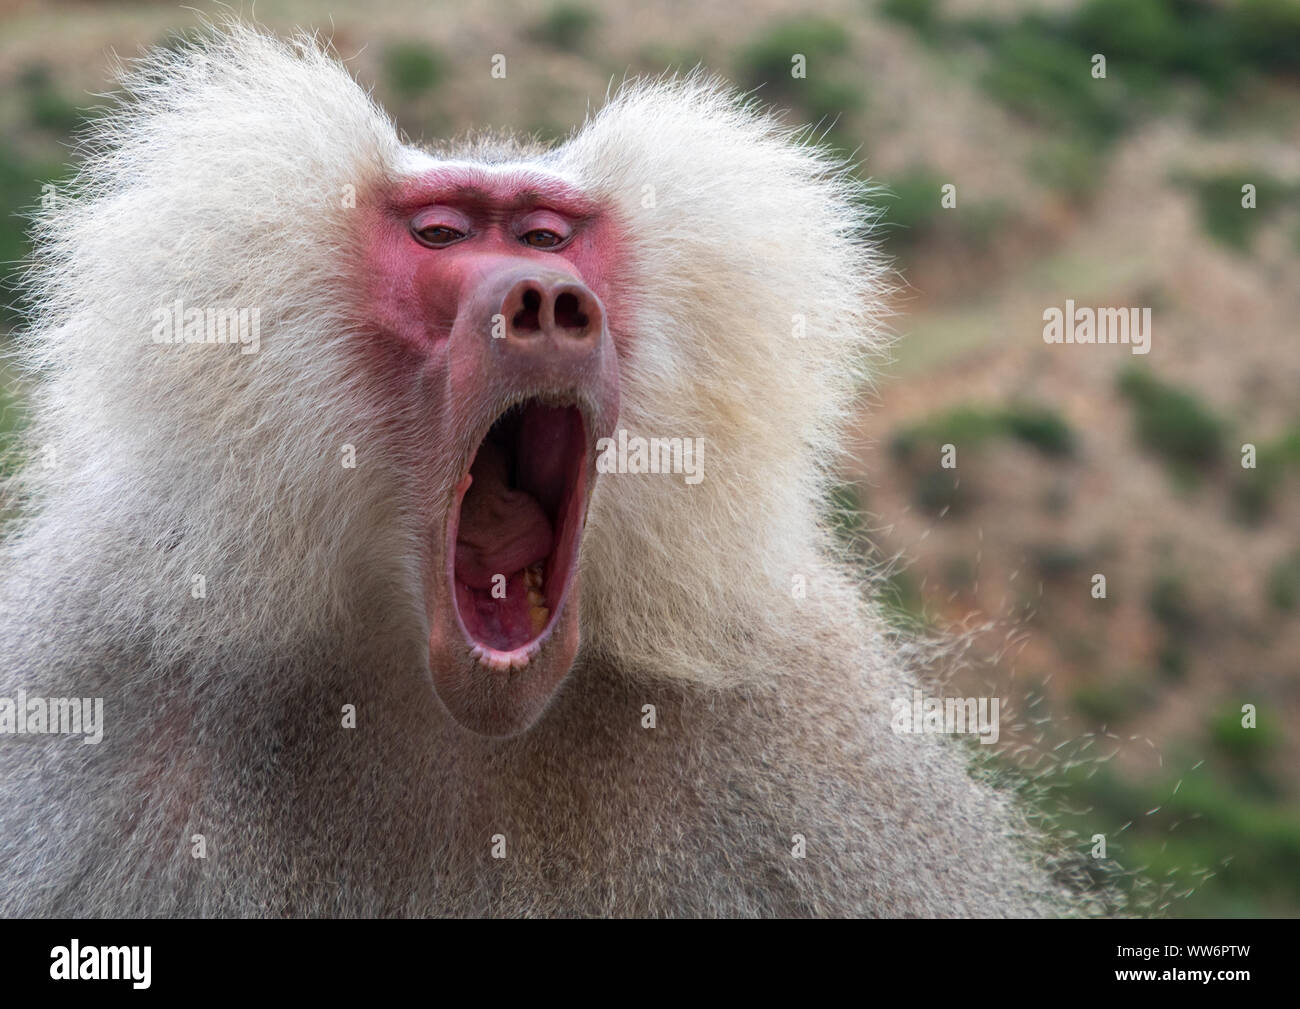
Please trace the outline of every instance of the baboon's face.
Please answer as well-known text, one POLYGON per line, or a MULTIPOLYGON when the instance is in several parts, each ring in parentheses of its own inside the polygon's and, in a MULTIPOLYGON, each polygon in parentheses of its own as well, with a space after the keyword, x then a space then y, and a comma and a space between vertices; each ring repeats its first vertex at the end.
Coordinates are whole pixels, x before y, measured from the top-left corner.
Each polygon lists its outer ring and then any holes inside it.
POLYGON ((530 726, 569 671, 579 645, 578 553, 595 474, 595 440, 613 433, 619 406, 619 366, 611 331, 618 243, 615 225, 597 205, 554 176, 530 170, 443 166, 378 198, 365 212, 363 277, 365 322, 373 345, 366 348, 396 405, 394 422, 419 425, 435 462, 423 514, 425 590, 432 680, 443 703, 462 724, 484 734, 510 734, 530 726))

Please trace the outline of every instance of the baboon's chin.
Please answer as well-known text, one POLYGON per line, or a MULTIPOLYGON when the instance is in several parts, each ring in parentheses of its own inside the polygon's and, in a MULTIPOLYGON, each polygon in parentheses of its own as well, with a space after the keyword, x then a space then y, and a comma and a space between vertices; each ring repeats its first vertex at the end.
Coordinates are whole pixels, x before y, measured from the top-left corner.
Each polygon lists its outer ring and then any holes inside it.
POLYGON ((430 666, 435 687, 446 708, 463 726, 486 735, 511 735, 533 724, 573 664, 578 642, 577 560, 591 481, 587 420, 577 405, 529 399, 499 415, 481 439, 450 505, 445 544, 446 576, 431 602, 430 666))

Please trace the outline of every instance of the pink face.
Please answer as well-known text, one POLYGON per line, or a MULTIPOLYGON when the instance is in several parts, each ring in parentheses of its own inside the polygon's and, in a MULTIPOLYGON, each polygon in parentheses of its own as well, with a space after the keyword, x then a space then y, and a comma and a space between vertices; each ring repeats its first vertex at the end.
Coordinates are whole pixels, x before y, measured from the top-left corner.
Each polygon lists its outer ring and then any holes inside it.
POLYGON ((507 735, 531 726, 571 667, 578 647, 578 548, 595 475, 595 440, 613 434, 618 414, 619 371, 610 314, 617 311, 618 235, 615 223, 601 207, 553 176, 538 172, 445 166, 363 203, 362 322, 378 354, 368 356, 386 387, 427 434, 435 458, 427 516, 426 605, 429 620, 431 676, 440 698, 457 721, 484 734, 507 735))

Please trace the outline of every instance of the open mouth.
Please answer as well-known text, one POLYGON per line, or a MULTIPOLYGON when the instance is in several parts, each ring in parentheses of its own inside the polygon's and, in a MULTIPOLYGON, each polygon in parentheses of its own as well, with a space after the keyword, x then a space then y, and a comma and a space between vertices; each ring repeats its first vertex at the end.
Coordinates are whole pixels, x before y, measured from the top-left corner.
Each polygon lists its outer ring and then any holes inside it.
POLYGON ((458 489, 448 529, 448 553, 453 602, 458 621, 476 658, 493 669, 521 668, 547 638, 565 601, 574 568, 584 512, 587 438, 583 415, 576 405, 553 405, 530 399, 499 416, 482 440, 458 489))

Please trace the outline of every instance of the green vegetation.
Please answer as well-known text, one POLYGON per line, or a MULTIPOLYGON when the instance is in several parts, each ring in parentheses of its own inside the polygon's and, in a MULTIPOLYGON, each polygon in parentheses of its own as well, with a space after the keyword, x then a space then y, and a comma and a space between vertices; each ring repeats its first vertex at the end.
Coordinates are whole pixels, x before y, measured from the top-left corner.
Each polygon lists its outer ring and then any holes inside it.
POLYGON ((942 0, 880 0, 879 10, 884 16, 909 27, 925 40, 935 40, 943 31, 944 25, 940 16, 942 0))
POLYGON ((444 59, 435 50, 425 43, 413 41, 403 41, 389 44, 384 51, 384 72, 388 85, 399 98, 410 100, 429 92, 441 82, 445 75, 444 59))
POLYGON ((6 375, 0 370, 0 477, 6 476, 14 470, 14 461, 13 457, 17 444, 16 435, 23 429, 25 418, 18 399, 8 384, 6 375))
MULTIPOLYGON (((751 42, 737 58, 739 76, 748 88, 761 89, 758 96, 771 103, 792 105, 806 114, 807 119, 827 126, 840 115, 860 109, 863 93, 860 79, 843 80, 841 74, 852 74, 853 68, 847 60, 851 48, 848 35, 839 23, 822 17, 781 21, 751 42), (793 58, 798 53, 806 58, 806 78, 792 77, 793 58)), ((834 141, 836 147, 856 146, 834 141)))
POLYGON ((1295 200, 1300 193, 1295 187, 1284 184, 1263 170, 1244 168, 1203 176, 1180 175, 1175 179, 1192 189, 1196 198, 1204 231, 1218 242, 1238 252, 1247 252, 1260 225, 1273 218, 1278 210, 1295 200), (1255 185, 1255 208, 1243 207, 1243 184, 1255 185))
POLYGON ((832 488, 825 508, 826 520, 838 539, 845 544, 854 545, 858 543, 862 534, 861 503, 859 491, 853 483, 841 483, 832 488))
POLYGON ((947 181, 923 165, 886 181, 888 186, 880 199, 881 231, 891 252, 906 255, 923 245, 935 242, 951 242, 970 248, 973 255, 986 246, 990 236, 1005 224, 1008 214, 1006 206, 998 200, 975 204, 962 202, 951 208, 941 206, 942 188, 947 181))
POLYGON ((582 5, 570 3, 560 3, 553 7, 532 29, 532 36, 537 40, 555 49, 571 52, 579 52, 584 49, 590 32, 600 21, 599 15, 594 11, 582 5))
POLYGON ((1023 22, 989 35, 990 61, 982 83, 991 95, 1013 112, 1038 125, 1056 127, 1069 123, 1071 132, 1085 135, 1090 144, 1108 144, 1132 121, 1133 100, 1127 89, 1116 81, 1095 79, 1090 75, 1092 51, 1054 33, 1045 21, 1027 17, 1023 22))
POLYGON ((1208 8, 1209 13, 1224 20, 1207 25, 1207 29, 1222 29, 1223 33, 1218 42, 1224 61, 1233 66, 1253 67, 1263 72, 1290 75, 1300 66, 1300 6, 1292 0, 1242 0, 1236 4, 1208 8))
POLYGON ((1210 733, 1214 744, 1235 760, 1242 762, 1255 762, 1261 759, 1278 744, 1278 732, 1271 722, 1257 712, 1257 722, 1255 728, 1248 728, 1242 725, 1244 716, 1240 704, 1227 706, 1210 721, 1210 733))
POLYGON ((1118 725, 1153 706, 1157 699, 1155 692, 1142 674, 1129 674, 1113 682, 1097 682, 1084 684, 1076 689, 1073 697, 1075 706, 1086 718, 1099 725, 1113 726, 1118 725))
POLYGON ((979 48, 987 58, 982 83, 986 91, 1011 112, 1036 125, 1057 130, 1067 125, 1073 137, 1036 148, 1030 168, 1047 184, 1078 200, 1089 197, 1101 177, 1105 148, 1133 125, 1167 109, 1178 86, 1193 85, 1203 109, 1217 109, 1222 120, 1224 102, 1240 97, 1260 75, 1290 77, 1300 65, 1300 5, 1293 0, 1243 0, 1233 3, 1212 3, 1201 0, 1092 0, 1051 10, 1033 9, 1009 16, 944 16, 939 0, 882 0, 878 10, 893 21, 910 26, 926 44, 979 48), (1106 58, 1106 78, 1092 77, 1094 53, 1106 58))
POLYGON ((1244 0, 1224 4, 1192 0, 1086 0, 1078 5, 1052 11, 1030 10, 1013 17, 942 18, 935 0, 884 0, 880 10, 895 20, 910 26, 923 38, 949 37, 975 39, 988 46, 994 63, 1011 54, 1030 83, 1045 85, 1063 110, 1082 100, 1071 84, 1062 84, 1050 57, 1062 57, 1069 64, 1077 57, 1100 53, 1107 55, 1109 77, 1113 74, 1137 95, 1146 95, 1168 86, 1169 82, 1191 82, 1213 93, 1233 93, 1257 74, 1290 75, 1300 63, 1300 6, 1292 0, 1244 0))
POLYGON ((891 181, 883 202, 885 234, 891 247, 903 244, 913 244, 937 231, 945 214, 950 216, 956 211, 947 211, 941 205, 941 187, 945 183, 928 169, 922 168, 911 172, 891 181))
POLYGON ((20 320, 16 302, 16 283, 29 249, 27 234, 27 217, 36 207, 42 195, 42 187, 46 182, 60 185, 67 172, 66 167, 24 160, 19 157, 16 148, 0 145, 0 327, 14 325, 20 320))
MULTIPOLYGON (((519 102, 449 107, 440 88, 476 58, 401 35, 371 54, 398 119, 412 133, 456 132, 471 124, 529 126, 548 140, 568 134, 577 89, 604 90, 603 74, 705 65, 726 70, 761 101, 791 109, 789 123, 819 122, 834 147, 910 152, 878 201, 884 242, 923 290, 919 314, 902 304, 908 324, 938 306, 929 329, 947 349, 974 346, 1007 297, 1025 294, 1012 275, 1037 256, 1064 264, 1055 274, 1108 290, 1135 252, 1121 248, 1107 264, 1078 236, 1108 222, 1062 203, 1085 203, 1106 181, 1107 165, 1129 131, 1166 116, 1180 142, 1174 156, 1195 165, 1207 131, 1228 130, 1214 150, 1239 150, 1238 160, 1172 175, 1207 236, 1228 249, 1248 254, 1260 237, 1300 242, 1300 185, 1264 170, 1260 146, 1292 129, 1300 54, 1300 0, 1092 0, 988 7, 937 0, 861 0, 861 8, 916 36, 932 73, 917 101, 927 110, 970 81, 1014 118, 1005 149, 1027 151, 1025 170, 1005 178, 1008 203, 969 201, 959 173, 967 142, 939 142, 930 125, 867 106, 871 73, 854 43, 871 29, 822 17, 754 18, 731 33, 648 30, 629 38, 589 0, 548 0, 515 29, 533 49, 539 79, 603 52, 602 71, 564 95, 543 87, 519 102), (974 272, 946 267, 981 259, 977 281, 989 286, 953 309, 954 290, 974 272), (1053 191, 1049 202, 1022 192, 1028 175, 1053 191), (941 207, 941 186, 959 184, 958 208, 941 207), (1258 210, 1241 207, 1243 183, 1255 185, 1258 210), (1107 79, 1091 77, 1093 52, 1107 58, 1107 79), (807 78, 790 76, 795 53, 806 56, 807 78)), ((1060 533, 1062 515, 1076 522, 1107 493, 1097 474, 1124 481, 1123 461, 1090 458, 1069 466, 1040 466, 1013 503, 1028 519, 1011 531, 978 511, 981 467, 966 453, 1013 441, 1055 461, 1073 457, 1077 434, 1058 411, 1031 402, 956 406, 949 400, 893 434, 890 447, 913 503, 928 515, 972 516, 954 537, 890 541, 919 553, 917 567, 880 578, 876 599, 893 629, 908 634, 930 627, 925 604, 981 584, 981 603, 993 594, 987 579, 1027 561, 1005 594, 1037 608, 1034 636, 1050 639, 1033 664, 1063 702, 1071 736, 1105 723, 1124 736, 1151 734, 1165 769, 1130 780, 1117 761, 1098 764, 1113 742, 1097 736, 1078 765, 1067 764, 1043 781, 1062 806, 1055 817, 1085 839, 1102 831, 1118 864, 1158 880, 1175 916, 1300 914, 1300 826, 1286 709, 1264 708, 1262 688, 1198 717, 1193 737, 1173 746, 1161 735, 1178 720, 1149 719, 1155 703, 1202 704, 1207 677, 1233 678, 1257 669, 1262 684, 1281 683, 1292 668, 1279 627, 1300 612, 1300 546, 1292 535, 1250 575, 1248 604, 1266 604, 1272 616, 1210 608, 1215 589, 1190 582, 1175 569, 1183 520, 1171 522, 1172 559, 1153 561, 1129 538, 1075 540, 1060 533), (1142 609, 1135 634, 1106 617, 1127 604, 1142 609), (1088 598, 1089 576, 1100 569, 1111 578, 1107 600, 1088 598), (1245 700, 1272 717, 1253 730, 1240 727, 1245 700), (959 447, 956 471, 938 465, 945 442, 959 447)), ((1133 367, 1118 378, 1138 441, 1176 476, 1217 482, 1244 523, 1287 515, 1300 472, 1300 426, 1238 433, 1201 396, 1133 367), (1256 468, 1240 468, 1235 448, 1242 439, 1257 443, 1256 468)), ((60 179, 61 143, 83 114, 62 62, 11 67, 0 160, 0 283, 11 282, 27 249, 21 214, 40 198, 42 181, 60 179)), ((823 511, 845 554, 861 558, 868 536, 860 488, 847 482, 833 489, 823 511)), ((0 367, 0 479, 13 470, 23 418, 21 389, 0 367)), ((1199 307, 1196 297, 1180 304, 1177 283, 1141 267, 1132 303, 1151 305, 1167 289, 1172 316, 1199 307)), ((0 333, 13 322, 11 290, 0 288, 0 333)), ((996 615, 1014 627, 1029 618, 1007 606, 996 615)), ((1170 151, 1123 149, 1164 165, 1170 151)), ((185 30, 168 44, 190 44, 202 35, 185 30)))
POLYGON ((1052 408, 1029 403, 1014 403, 1002 408, 962 406, 896 433, 891 442, 891 454, 902 463, 915 458, 922 445, 935 446, 934 460, 938 459, 937 446, 950 443, 961 448, 978 446, 992 438, 1003 437, 1013 438, 1051 457, 1068 457, 1075 451, 1075 436, 1067 422, 1052 408))
POLYGON ((70 133, 83 119, 82 111, 55 86, 50 68, 44 64, 35 64, 28 67, 19 74, 17 84, 25 102, 29 121, 35 126, 61 137, 70 133))
POLYGON ((942 445, 953 444, 959 451, 975 449, 994 438, 1009 438, 1030 446, 1049 458, 1069 457, 1075 451, 1075 437, 1067 422, 1050 408, 1028 403, 1014 403, 1002 408, 962 406, 896 432, 890 442, 891 456, 910 470, 914 482, 913 498, 918 507, 930 514, 963 514, 974 504, 969 483, 963 483, 957 469, 940 467, 942 445))
POLYGON ((1185 582, 1176 574, 1166 571, 1157 576, 1150 587, 1147 598, 1148 608, 1154 618, 1168 631, 1177 635, 1188 635, 1196 628, 1197 620, 1185 582))
POLYGON ((929 622, 924 610, 924 599, 912 576, 905 570, 894 570, 880 584, 876 598, 881 605, 884 616, 895 629, 914 634, 925 629, 929 622))
MULTIPOLYGON (((1251 917, 1294 914, 1300 903, 1300 818, 1243 788, 1230 775, 1217 773, 1210 765, 1139 783, 1124 779, 1113 766, 1086 759, 1067 765, 1037 781, 1053 822, 1085 843, 1097 832, 1106 835, 1108 853, 1125 871, 1116 883, 1137 903, 1137 914, 1152 900, 1157 911, 1168 900, 1167 914, 1178 917, 1251 917), (1152 893, 1143 879, 1155 881, 1156 893, 1152 893)), ((1189 769, 1199 757, 1186 759, 1189 769)))
POLYGON ((1218 34, 1224 27, 1224 19, 1206 5, 1180 0, 1087 0, 1061 25, 1063 31, 1085 49, 1106 54, 1108 60, 1127 80, 1136 82, 1144 93, 1155 89, 1163 79, 1190 79, 1217 91, 1228 87, 1238 67, 1218 34))
MULTIPOLYGON (((928 626, 923 596, 911 575, 905 570, 894 568, 877 582, 876 598, 886 619, 895 630, 907 633, 916 633, 928 626)), ((826 520, 840 542, 856 551, 865 547, 861 494, 853 483, 841 483, 833 487, 825 507, 826 520)))
MULTIPOLYGON (((66 169, 57 164, 23 155, 28 148, 42 145, 0 144, 0 326, 12 326, 20 320, 15 305, 15 283, 29 249, 26 219, 41 198, 43 183, 58 183, 65 175, 66 169)), ((62 143, 87 115, 67 98, 56 85, 50 67, 42 63, 26 67, 16 77, 16 90, 27 126, 62 143)))
POLYGON ((1062 417, 1053 410, 1045 407, 1038 407, 1020 404, 1003 411, 1002 420, 1009 435, 1049 456, 1067 456, 1073 454, 1075 447, 1075 439, 1072 431, 1062 417))
POLYGON ((1267 597, 1275 609, 1286 612, 1295 610, 1300 603, 1300 550, 1295 550, 1290 555, 1275 562, 1268 574, 1266 588, 1267 597))
POLYGON ((1223 423, 1193 394, 1161 382, 1147 371, 1137 367, 1129 367, 1122 372, 1119 381, 1119 389, 1129 400, 1135 412, 1137 436, 1145 447, 1177 467, 1205 467, 1218 462, 1222 455, 1225 432, 1223 423))
POLYGON ((1189 660, 1187 650, 1179 644, 1171 640, 1166 640, 1160 647, 1157 653, 1156 660, 1159 670, 1169 681, 1180 681, 1185 679, 1189 660))
MULTIPOLYGON (((1240 251, 1246 251, 1262 218, 1257 209, 1242 207, 1241 178, 1233 176, 1217 176, 1201 180, 1197 186, 1197 195, 1203 226, 1208 234, 1219 242, 1240 251)), ((1266 188, 1257 182, 1257 199, 1266 197, 1266 188)))
POLYGON ((1277 491, 1290 472, 1300 471, 1300 425, 1295 425, 1275 439, 1257 447, 1255 469, 1242 469, 1232 488, 1233 505, 1238 518, 1248 524, 1259 523, 1271 512, 1277 491))
POLYGON ((964 487, 956 470, 937 467, 923 469, 914 475, 913 500, 920 509, 931 515, 951 514, 956 517, 967 513, 974 503, 970 487, 964 487))
POLYGON ((1065 136, 1044 138, 1042 144, 1036 144, 1029 157, 1028 166, 1030 173, 1044 185, 1073 201, 1084 202, 1093 195, 1105 177, 1106 151, 1085 138, 1065 136))
POLYGON ((39 188, 27 165, 18 161, 9 147, 0 145, 0 219, 4 222, 0 226, 0 307, 0 320, 11 324, 17 321, 16 314, 10 306, 19 260, 28 252, 28 244, 20 215, 34 204, 39 194, 39 188))

